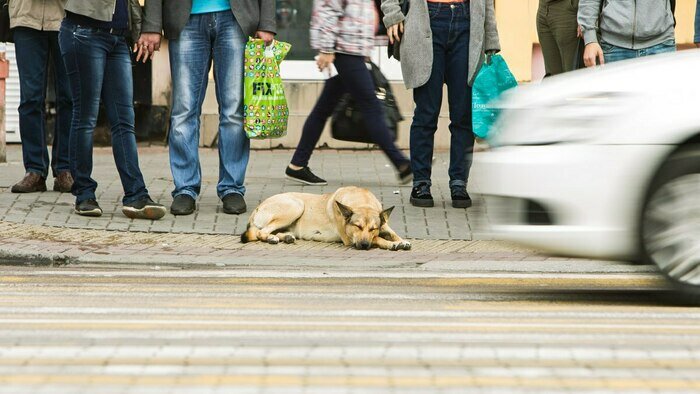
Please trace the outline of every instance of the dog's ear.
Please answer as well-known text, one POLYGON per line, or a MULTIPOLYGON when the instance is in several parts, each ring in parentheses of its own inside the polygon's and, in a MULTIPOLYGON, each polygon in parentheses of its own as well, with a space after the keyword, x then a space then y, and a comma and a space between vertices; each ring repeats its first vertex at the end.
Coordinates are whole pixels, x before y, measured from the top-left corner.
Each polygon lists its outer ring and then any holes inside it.
POLYGON ((353 212, 351 208, 335 200, 335 203, 338 208, 340 212, 344 217, 346 221, 349 221, 353 214, 353 212))
POLYGON ((380 213, 381 225, 383 225, 387 223, 392 212, 394 208, 394 206, 391 206, 380 213))

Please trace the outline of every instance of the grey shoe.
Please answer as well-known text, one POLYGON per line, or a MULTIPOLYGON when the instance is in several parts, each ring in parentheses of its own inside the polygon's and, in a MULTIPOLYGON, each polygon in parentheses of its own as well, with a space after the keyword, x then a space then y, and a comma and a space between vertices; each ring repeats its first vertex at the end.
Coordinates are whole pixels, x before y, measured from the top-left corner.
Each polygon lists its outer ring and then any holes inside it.
POLYGON ((195 199, 190 196, 186 194, 180 194, 175 197, 169 211, 174 215, 189 215, 194 213, 196 206, 195 199))
POLYGON ((244 199, 242 195, 237 193, 232 193, 227 195, 222 199, 223 205, 223 209, 224 213, 229 214, 241 214, 246 212, 247 207, 244 199))

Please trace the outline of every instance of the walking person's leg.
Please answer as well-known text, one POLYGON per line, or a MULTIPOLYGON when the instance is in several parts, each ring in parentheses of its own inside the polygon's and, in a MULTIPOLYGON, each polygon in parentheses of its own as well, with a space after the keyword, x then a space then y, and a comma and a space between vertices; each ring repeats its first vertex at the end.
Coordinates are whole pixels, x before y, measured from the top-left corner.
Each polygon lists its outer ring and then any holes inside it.
POLYGON ((445 74, 445 62, 451 15, 449 11, 449 5, 429 2, 428 6, 432 33, 433 55, 432 71, 428 81, 423 85, 413 90, 413 96, 415 104, 414 116, 410 131, 410 153, 413 175, 413 188, 410 200, 412 205, 420 207, 432 207, 434 203, 430 190, 431 184, 431 171, 434 141, 442 99, 445 74))
POLYGON ((103 212, 97 203, 95 192, 98 184, 91 177, 93 165, 92 159, 93 147, 93 133, 96 125, 108 49, 108 44, 99 34, 88 28, 83 28, 64 20, 59 35, 59 42, 71 90, 73 102, 73 111, 69 144, 70 168, 74 182, 71 192, 76 198, 76 213, 86 216, 100 216, 103 212))
POLYGON ((46 190, 45 180, 48 175, 49 161, 46 139, 44 116, 44 110, 49 52, 49 47, 46 32, 24 27, 17 27, 14 34, 16 57, 20 83, 20 93, 19 122, 22 145, 23 160, 26 174, 24 178, 12 187, 11 192, 16 193, 38 192, 46 190))
POLYGON ((72 114, 72 97, 64 63, 60 51, 57 32, 49 32, 49 41, 50 55, 54 71, 54 85, 56 101, 56 117, 53 138, 51 164, 55 178, 54 183, 53 190, 61 192, 70 192, 73 182, 70 172, 69 147, 69 142, 72 114))
POLYGON ((472 161, 474 138, 472 130, 472 99, 471 88, 468 83, 468 70, 463 66, 469 63, 469 40, 470 34, 469 3, 465 2, 451 8, 453 16, 448 40, 445 79, 447 84, 450 122, 449 128, 451 136, 450 146, 449 183, 451 194, 452 206, 456 208, 466 208, 472 205, 466 190, 466 186, 472 161))
POLYGON ((410 180, 410 162, 400 150, 395 145, 386 123, 383 105, 376 96, 376 89, 370 72, 367 67, 364 57, 341 54, 337 54, 334 63, 338 71, 341 81, 354 100, 364 119, 368 135, 384 152, 397 170, 402 181, 410 180))
POLYGON ((319 140, 328 119, 332 114, 342 96, 346 91, 345 85, 341 81, 341 75, 336 75, 325 82, 324 87, 312 110, 306 120, 303 127, 301 136, 290 163, 286 169, 285 173, 289 179, 309 185, 325 185, 328 183, 323 179, 312 173, 308 166, 309 161, 315 147, 319 140))
POLYGON ((124 37, 110 35, 108 39, 112 41, 106 56, 102 94, 102 100, 111 129, 112 152, 124 191, 122 212, 129 218, 158 220, 166 214, 165 207, 152 201, 149 195, 139 166, 134 124, 135 117, 133 102, 133 84, 132 65, 129 48, 124 37))
POLYGON ((172 193, 174 199, 170 212, 176 215, 188 215, 195 211, 195 201, 201 191, 201 168, 198 154, 201 110, 205 95, 208 81, 208 74, 212 60, 211 53, 212 47, 209 26, 210 14, 196 14, 191 16, 178 38, 169 41, 169 53, 172 79, 173 97, 169 136, 169 154, 171 170, 175 187, 172 193))
POLYGON ((223 203, 223 211, 228 214, 239 214, 245 212, 247 208, 243 197, 245 193, 244 180, 249 159, 250 141, 243 130, 243 102, 244 52, 247 38, 241 29, 232 12, 226 11, 214 13, 216 29, 213 47, 214 69, 214 76, 216 83, 216 95, 219 106, 219 179, 217 187, 217 194, 223 203))

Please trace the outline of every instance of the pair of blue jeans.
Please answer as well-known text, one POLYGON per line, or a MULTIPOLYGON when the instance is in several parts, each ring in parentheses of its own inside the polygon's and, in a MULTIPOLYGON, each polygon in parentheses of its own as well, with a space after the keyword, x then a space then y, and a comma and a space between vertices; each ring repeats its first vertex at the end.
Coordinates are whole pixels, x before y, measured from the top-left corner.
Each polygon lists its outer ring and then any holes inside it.
POLYGON ((409 161, 395 145, 385 120, 383 104, 377 98, 373 79, 364 57, 338 53, 335 57, 334 64, 339 74, 327 80, 322 92, 304 125, 302 135, 291 162, 295 166, 306 167, 313 151, 321 135, 326 122, 332 114, 341 98, 346 93, 350 93, 363 116, 368 129, 367 133, 384 152, 396 168, 409 163, 409 161))
POLYGON ((218 147, 219 153, 219 179, 216 193, 221 199, 232 193, 245 194, 244 179, 249 158, 250 142, 243 131, 243 102, 244 50, 247 40, 231 10, 191 15, 180 36, 169 41, 169 50, 173 87, 173 101, 169 140, 171 170, 175 186, 173 197, 184 194, 196 199, 201 189, 201 169, 198 152, 200 129, 200 116, 209 77, 209 70, 213 62, 216 90, 216 96, 219 107, 218 147))
POLYGON ((61 172, 70 171, 69 156, 69 140, 72 112, 72 101, 64 64, 60 52, 58 40, 58 32, 37 30, 25 27, 17 27, 14 31, 14 36, 17 64, 20 81, 20 95, 19 118, 24 167, 27 172, 34 172, 47 179, 50 166, 54 176, 61 172), (57 112, 50 160, 46 140, 45 105, 47 82, 50 64, 54 67, 54 84, 57 112))
POLYGON ((470 25, 470 7, 468 2, 458 3, 449 3, 427 2, 432 33, 433 55, 432 71, 428 81, 413 91, 414 102, 416 106, 410 132, 410 153, 415 186, 422 184, 431 185, 431 169, 435 135, 443 96, 443 85, 447 83, 450 121, 449 130, 451 135, 450 146, 449 187, 465 187, 471 166, 474 138, 472 131, 471 106, 472 95, 468 80, 470 25))
POLYGON ((624 48, 608 44, 603 42, 601 46, 603 50, 605 62, 608 63, 625 60, 648 56, 657 54, 673 52, 676 50, 675 40, 670 40, 647 48, 639 49, 632 49, 624 48))
POLYGON ((93 133, 96 126, 101 97, 111 129, 111 138, 113 155, 124 191, 123 203, 127 204, 148 196, 143 177, 139 167, 134 125, 133 86, 132 65, 129 48, 125 37, 111 34, 106 31, 78 25, 64 19, 59 34, 60 47, 70 84, 73 100, 73 114, 70 138, 70 166, 74 181, 72 192, 76 199, 76 203, 95 198, 97 183, 91 176, 93 167, 93 133))

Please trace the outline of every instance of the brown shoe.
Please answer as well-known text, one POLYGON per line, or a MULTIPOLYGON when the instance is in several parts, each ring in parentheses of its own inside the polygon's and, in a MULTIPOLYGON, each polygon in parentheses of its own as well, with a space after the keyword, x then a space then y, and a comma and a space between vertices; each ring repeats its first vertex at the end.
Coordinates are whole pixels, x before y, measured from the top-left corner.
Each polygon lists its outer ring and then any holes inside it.
POLYGON ((53 190, 57 192, 67 193, 70 192, 73 184, 73 179, 69 171, 64 171, 59 173, 54 179, 53 190))
POLYGON ((46 186, 45 179, 38 174, 33 172, 27 172, 22 180, 16 184, 11 188, 11 193, 23 193, 42 192, 47 190, 46 186))

